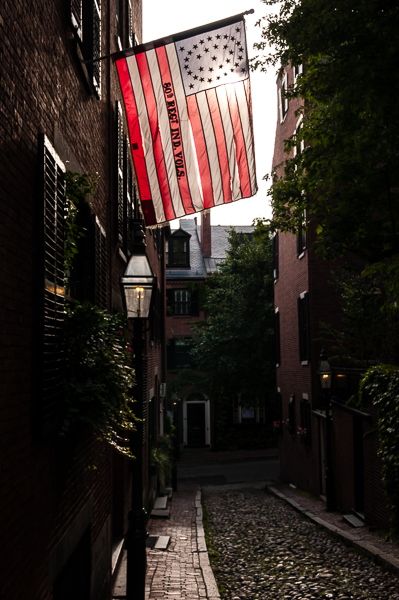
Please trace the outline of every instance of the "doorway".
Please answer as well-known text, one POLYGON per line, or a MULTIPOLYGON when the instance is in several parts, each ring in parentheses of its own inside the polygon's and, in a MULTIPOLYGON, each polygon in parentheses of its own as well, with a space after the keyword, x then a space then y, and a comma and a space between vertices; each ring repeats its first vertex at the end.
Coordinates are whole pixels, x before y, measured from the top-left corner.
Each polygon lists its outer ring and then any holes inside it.
POLYGON ((202 447, 210 445, 210 433, 209 416, 210 418, 209 401, 201 394, 191 394, 186 400, 183 407, 184 427, 184 445, 192 447, 202 447))

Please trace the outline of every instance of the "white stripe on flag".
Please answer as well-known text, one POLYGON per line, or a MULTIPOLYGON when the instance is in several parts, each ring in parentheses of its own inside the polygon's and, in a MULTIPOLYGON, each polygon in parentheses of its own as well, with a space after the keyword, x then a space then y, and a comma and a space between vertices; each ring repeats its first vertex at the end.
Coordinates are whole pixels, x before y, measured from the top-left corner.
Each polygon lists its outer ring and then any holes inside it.
POLYGON ((189 187, 194 208, 198 212, 202 211, 204 207, 201 190, 199 173, 197 160, 189 119, 186 98, 182 82, 179 63, 174 43, 165 46, 169 62, 170 71, 175 92, 175 96, 178 107, 181 131, 183 149, 189 187))
POLYGON ((234 140, 234 133, 232 125, 225 86, 219 86, 216 90, 225 135, 227 151, 228 155, 230 176, 232 185, 232 202, 241 198, 241 192, 237 166, 236 155, 234 140))
POLYGON ((251 121, 247 98, 244 87, 244 82, 235 83, 236 96, 241 120, 241 124, 244 138, 247 156, 247 160, 250 179, 250 183, 252 195, 253 195, 257 192, 255 162, 251 121))
POLYGON ((132 88, 134 93, 137 107, 139 124, 143 142, 144 154, 153 204, 156 217, 158 223, 163 222, 166 220, 155 161, 152 137, 146 104, 141 82, 141 79, 135 55, 132 55, 126 60, 132 84, 132 88))
POLYGON ((206 143, 212 181, 212 185, 214 196, 214 206, 224 204, 224 199, 222 181, 217 145, 208 103, 205 90, 196 95, 199 111, 201 118, 205 141, 206 143))
POLYGON ((172 202, 176 217, 180 217, 186 215, 182 202, 180 190, 177 178, 170 128, 170 123, 167 111, 162 82, 159 70, 158 62, 155 50, 150 50, 146 53, 157 107, 158 121, 162 142, 162 146, 172 202))

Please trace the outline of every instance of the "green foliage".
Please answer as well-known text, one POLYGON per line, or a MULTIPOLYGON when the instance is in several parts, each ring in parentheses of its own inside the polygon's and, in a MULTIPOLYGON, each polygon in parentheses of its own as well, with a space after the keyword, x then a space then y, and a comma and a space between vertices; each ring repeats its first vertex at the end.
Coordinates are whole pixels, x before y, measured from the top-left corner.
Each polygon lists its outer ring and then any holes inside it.
POLYGON ((388 365, 379 365, 368 370, 361 383, 359 393, 361 399, 367 396, 373 399, 373 403, 378 409, 378 428, 380 443, 379 454, 383 462, 382 478, 392 512, 391 525, 393 535, 399 536, 399 368, 388 365))
POLYGON ((68 278, 78 251, 78 240, 85 236, 84 232, 77 223, 77 218, 79 211, 82 207, 83 203, 88 202, 88 197, 92 195, 97 184, 97 176, 92 174, 83 174, 67 171, 64 176, 66 187, 66 204, 65 227, 64 258, 64 266, 66 285, 68 285, 68 278))
POLYGON ((330 259, 351 250, 371 263, 383 261, 399 251, 399 170, 398 166, 399 144, 399 105, 391 100, 399 94, 399 80, 395 77, 399 56, 399 5, 391 0, 306 0, 263 0, 267 6, 279 5, 279 12, 265 17, 259 49, 264 51, 269 43, 272 47, 269 54, 254 61, 253 67, 263 70, 270 66, 281 65, 280 74, 287 65, 305 64, 304 72, 289 89, 288 98, 302 98, 303 127, 286 141, 286 151, 290 152, 300 139, 305 142, 305 151, 286 161, 273 174, 273 184, 270 189, 274 217, 267 223, 271 230, 297 232, 304 208, 316 224, 318 232, 316 246, 321 255, 330 259))
POLYGON ((173 465, 173 448, 171 439, 167 436, 158 438, 157 447, 152 449, 150 461, 151 467, 156 471, 160 484, 161 489, 165 489, 165 483, 170 477, 173 465))
POLYGON ((93 428, 101 439, 126 456, 133 457, 126 438, 127 432, 134 430, 136 418, 132 410, 132 390, 134 379, 131 363, 129 342, 125 333, 125 318, 123 314, 110 315, 92 304, 86 303, 67 307, 65 322, 65 345, 67 360, 67 367, 65 381, 65 411, 62 429, 62 436, 70 434, 83 425, 87 425, 93 428))
POLYGON ((333 276, 333 283, 335 290, 339 296, 343 315, 341 329, 336 329, 327 324, 321 324, 321 334, 324 344, 330 348, 331 359, 341 365, 347 364, 353 366, 363 367, 378 362, 388 362, 397 363, 399 359, 399 309, 398 305, 399 295, 399 262, 396 258, 386 262, 371 266, 361 271, 349 265, 333 276))
POLYGON ((274 388, 275 367, 273 283, 271 261, 271 240, 266 236, 253 241, 246 240, 241 242, 238 234, 232 229, 229 239, 230 244, 226 257, 219 270, 207 278, 204 309, 208 317, 206 322, 193 324, 194 336, 192 355, 201 370, 206 373, 205 385, 214 398, 218 399, 219 404, 227 403, 231 409, 232 399, 241 393, 243 404, 253 405, 257 398, 263 398, 266 390, 274 388))

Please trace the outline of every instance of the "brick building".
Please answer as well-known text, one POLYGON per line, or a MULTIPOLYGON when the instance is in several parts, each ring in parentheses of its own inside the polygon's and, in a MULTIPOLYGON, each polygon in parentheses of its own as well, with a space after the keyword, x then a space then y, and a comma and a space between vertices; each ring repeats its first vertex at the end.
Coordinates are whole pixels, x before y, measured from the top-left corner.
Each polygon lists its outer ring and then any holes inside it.
MULTIPOLYGON (((340 265, 318 259, 312 247, 316 237, 314 224, 303 214, 308 230, 300 230, 298 235, 277 233, 273 240, 274 250, 275 315, 277 339, 276 373, 279 410, 278 420, 286 424, 280 428, 280 464, 282 480, 314 494, 325 497, 326 443, 326 422, 325 399, 321 391, 318 373, 322 345, 320 323, 340 325, 340 311, 338 300, 330 283, 332 270, 340 265), (298 427, 306 429, 306 435, 299 435, 298 427)), ((353 511, 370 523, 387 526, 389 517, 381 482, 381 464, 377 455, 378 437, 373 428, 376 424, 376 414, 370 405, 359 411, 345 404, 358 387, 360 372, 355 369, 345 369, 335 364, 332 394, 332 460, 335 497, 339 508, 349 513, 353 511)), ((284 97, 284 92, 302 71, 301 67, 287 67, 283 77, 277 79, 278 115, 273 162, 273 166, 279 165, 288 157, 284 152, 284 141, 299 130, 302 117, 295 114, 301 103, 299 99, 289 100, 284 97)), ((298 145, 292 152, 302 152, 304 148, 298 145)))
MULTIPOLYGON (((0 307, 0 433, 1 497, 0 526, 2 532, 0 597, 20 599, 109 599, 114 558, 112 549, 119 546, 127 526, 127 515, 131 502, 131 463, 113 452, 90 432, 64 442, 59 439, 58 417, 62 402, 62 325, 66 300, 88 300, 111 313, 123 311, 120 281, 133 246, 132 220, 140 222, 135 183, 127 156, 128 140, 124 132, 119 93, 110 59, 84 63, 137 43, 141 38, 142 0, 59 0, 24 2, 3 2, 0 9, 1 98, 0 307), (79 217, 85 231, 69 291, 64 289, 63 227, 65 199, 62 171, 99 174, 93 202, 79 217)), ((139 403, 146 418, 143 434, 143 504, 148 510, 154 495, 155 481, 149 477, 149 453, 160 426, 160 383, 166 381, 163 346, 165 279, 164 236, 161 230, 147 231, 147 253, 157 280, 153 316, 145 338, 147 378, 139 403)))
MULTIPOLYGON (((166 328, 168 381, 169 389, 173 389, 174 369, 193 369, 190 353, 192 335, 191 323, 204 320, 205 316, 200 304, 200 288, 207 276, 216 270, 218 265, 225 259, 230 226, 211 226, 210 213, 201 213, 201 226, 197 222, 197 218, 180 220, 180 228, 172 231, 168 241, 166 272, 167 302, 166 328)), ((213 419, 214 411, 212 400, 196 388, 194 383, 179 390, 180 400, 179 439, 182 447, 197 446, 212 446, 214 437, 213 419)), ((250 235, 253 230, 253 226, 234 226, 235 230, 244 235, 250 235)))

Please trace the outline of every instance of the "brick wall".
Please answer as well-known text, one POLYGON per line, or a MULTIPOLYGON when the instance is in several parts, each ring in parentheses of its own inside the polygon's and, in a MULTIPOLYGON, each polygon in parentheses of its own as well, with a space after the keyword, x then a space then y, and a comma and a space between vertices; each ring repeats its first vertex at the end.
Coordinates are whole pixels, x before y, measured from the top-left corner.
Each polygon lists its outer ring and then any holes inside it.
MULTIPOLYGON (((110 551, 109 526, 112 510, 112 453, 90 433, 73 440, 63 441, 56 434, 43 437, 35 426, 41 391, 36 386, 37 358, 41 351, 41 333, 40 326, 43 258, 41 252, 43 201, 37 196, 38 152, 38 135, 44 132, 57 150, 62 138, 74 156, 71 165, 78 164, 83 171, 99 173, 93 209, 107 234, 109 282, 109 311, 113 305, 112 298, 120 298, 119 278, 126 266, 118 254, 114 231, 115 212, 114 147, 114 107, 117 91, 110 60, 102 61, 102 100, 89 93, 85 74, 75 49, 75 42, 66 17, 67 1, 55 0, 45 3, 35 0, 29 3, 17 0, 2 3, 0 10, 0 55, 2 61, 0 131, 0 167, 2 186, 0 206, 0 380, 1 494, 0 527, 3 533, 0 560, 6 576, 0 582, 0 597, 53 599, 53 583, 62 562, 59 557, 62 548, 72 547, 71 530, 88 522, 92 552, 104 537, 110 551)), ((102 0, 103 28, 102 55, 115 50, 115 0, 102 0)), ((93 560, 104 581, 92 582, 98 598, 109 577, 110 560, 106 552, 104 559, 109 564, 105 568, 93 560)), ((141 40, 141 1, 133 3, 137 35, 141 40)), ((129 481, 123 497, 129 498, 129 481)), ((155 359, 161 363, 159 347, 155 359)))

